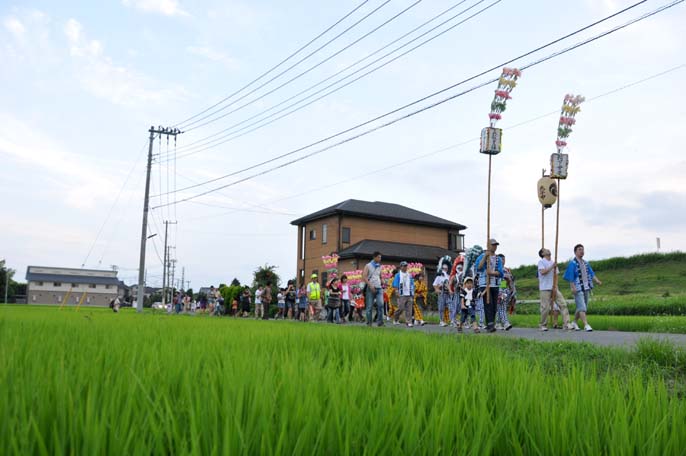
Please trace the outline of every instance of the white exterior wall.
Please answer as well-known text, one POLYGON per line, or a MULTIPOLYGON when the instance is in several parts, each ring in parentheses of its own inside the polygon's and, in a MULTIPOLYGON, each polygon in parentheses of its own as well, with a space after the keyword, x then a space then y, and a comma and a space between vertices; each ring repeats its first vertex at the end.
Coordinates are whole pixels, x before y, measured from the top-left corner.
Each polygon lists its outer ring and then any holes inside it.
POLYGON ((117 279, 117 271, 103 271, 63 268, 37 267, 31 266, 28 270, 32 273, 39 273, 57 275, 73 276, 73 280, 66 282, 60 282, 60 286, 55 286, 55 281, 29 281, 27 288, 27 303, 32 304, 61 304, 68 293, 69 295, 66 305, 77 305, 85 291, 86 295, 82 305, 107 306, 118 294, 118 285, 92 284, 81 283, 79 279, 85 277, 104 277, 117 279))

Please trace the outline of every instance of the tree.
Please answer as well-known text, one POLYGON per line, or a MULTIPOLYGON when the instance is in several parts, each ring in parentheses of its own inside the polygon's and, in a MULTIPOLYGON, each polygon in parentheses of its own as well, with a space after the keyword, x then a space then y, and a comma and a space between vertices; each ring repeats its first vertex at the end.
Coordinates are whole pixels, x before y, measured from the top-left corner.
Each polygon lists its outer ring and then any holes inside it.
POLYGON ((266 286, 267 283, 271 283, 273 287, 278 287, 280 284, 280 278, 275 271, 278 267, 276 266, 266 264, 257 268, 254 273, 253 282, 253 287, 256 288, 260 286, 266 286))
POLYGON ((7 294, 8 302, 15 302, 17 295, 26 295, 26 284, 16 282, 13 278, 16 271, 7 267, 6 266, 6 262, 4 259, 0 261, 0 301, 4 302, 6 284, 8 285, 7 294))
POLYGON ((231 286, 241 286, 241 285, 240 281, 236 278, 234 278, 231 282, 231 286))

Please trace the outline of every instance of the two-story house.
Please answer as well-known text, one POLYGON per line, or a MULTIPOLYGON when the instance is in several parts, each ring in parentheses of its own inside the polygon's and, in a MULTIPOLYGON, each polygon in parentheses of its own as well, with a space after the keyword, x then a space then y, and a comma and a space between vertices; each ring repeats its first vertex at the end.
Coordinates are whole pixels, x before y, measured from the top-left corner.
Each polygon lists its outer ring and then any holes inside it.
POLYGON ((397 204, 382 202, 370 202, 350 199, 290 222, 298 228, 297 259, 297 273, 299 283, 307 282, 311 273, 318 273, 323 284, 327 280, 321 257, 335 252, 340 256, 338 271, 361 269, 372 257, 373 251, 381 251, 384 264, 396 264, 403 260, 424 263, 431 280, 435 274, 437 260, 446 254, 454 258, 463 248, 466 226, 397 204))
POLYGON ((118 296, 120 283, 117 277, 117 271, 109 270, 97 270, 57 267, 28 266, 26 275, 27 285, 27 302, 31 304, 76 304, 80 302, 84 305, 101 306, 108 306, 111 300, 118 296))

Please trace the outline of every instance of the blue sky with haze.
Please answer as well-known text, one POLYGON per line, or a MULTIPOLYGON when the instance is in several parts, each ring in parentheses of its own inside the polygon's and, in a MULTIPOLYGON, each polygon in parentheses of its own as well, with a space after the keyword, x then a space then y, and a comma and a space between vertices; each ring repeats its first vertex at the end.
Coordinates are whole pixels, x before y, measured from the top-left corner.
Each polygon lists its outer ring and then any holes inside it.
MULTIPOLYGON (((118 265, 128 283, 136 277, 147 129, 151 125, 170 125, 199 112, 244 85, 329 26, 362 1, 316 2, 140 0, 80 1, 5 1, 0 2, 0 154, 3 172, 1 188, 5 221, 0 232, 0 255, 23 277, 27 264, 81 266, 110 210, 114 208, 85 265, 90 267, 118 265)), ((681 89, 686 72, 686 6, 681 5, 525 72, 499 125, 505 129, 557 110, 565 93, 581 93, 587 97, 570 140, 570 178, 562 184, 561 258, 569 258, 573 244, 584 242, 589 259, 655 250, 655 237, 661 237, 663 250, 686 250, 686 193, 683 187, 686 165, 681 138, 686 112, 681 89), (589 99, 672 68, 669 73, 596 100, 589 99)), ((248 279, 259 264, 276 264, 283 277, 295 276, 296 229, 288 223, 294 218, 349 198, 395 202, 465 224, 468 245, 485 241, 486 157, 477 152, 477 142, 426 155, 475 138, 486 124, 493 84, 404 121, 301 162, 193 201, 153 211, 151 233, 160 233, 163 219, 180 222, 172 231, 178 259, 193 287, 248 279), (353 181, 349 178, 417 157, 409 163, 353 181)), ((634 3, 622 0, 503 0, 478 16, 384 68, 290 116, 236 140, 176 161, 176 188, 227 174, 332 134, 449 85, 634 3)), ((503 153, 494 158, 493 231, 511 265, 534 262, 540 239, 540 211, 534 185, 554 149, 556 114, 505 131, 503 153)), ((180 147, 246 119, 325 78, 458 2, 423 0, 385 27, 301 78, 257 102, 214 123, 179 136, 180 147)), ((244 100, 252 99, 340 49, 413 3, 409 0, 395 0, 283 77, 244 100)), ((623 15, 514 65, 524 64, 668 3, 652 0, 623 15)), ((153 167, 153 195, 175 183, 173 164, 153 167)), ((147 247, 150 283, 161 283, 161 267, 154 246, 161 252, 161 235, 147 247)), ((322 43, 384 2, 370 0, 353 16, 316 43, 322 43)), ((548 240, 553 237, 553 213, 547 214, 548 240)), ((464 87, 497 76, 498 70, 464 87)), ((478 3, 468 0, 454 12, 478 3)), ((179 198, 195 194, 197 189, 179 193, 179 198)), ((486 0, 472 11, 494 3, 486 0)))

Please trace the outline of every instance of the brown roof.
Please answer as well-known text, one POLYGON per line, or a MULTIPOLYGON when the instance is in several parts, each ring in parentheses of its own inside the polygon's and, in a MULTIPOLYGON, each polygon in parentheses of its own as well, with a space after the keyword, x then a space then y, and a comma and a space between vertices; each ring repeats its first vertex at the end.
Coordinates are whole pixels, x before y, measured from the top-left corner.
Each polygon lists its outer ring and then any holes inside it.
POLYGON ((295 220, 290 223, 293 225, 302 225, 308 222, 332 215, 336 214, 357 216, 367 218, 413 224, 448 228, 458 230, 465 230, 467 227, 461 224, 454 222, 394 203, 378 202, 372 202, 350 199, 334 205, 295 220))
POLYGON ((430 264, 437 261, 442 256, 449 255, 453 258, 457 256, 457 252, 434 246, 420 245, 374 240, 363 240, 343 250, 338 253, 341 259, 354 258, 371 258, 374 251, 379 251, 384 259, 402 261, 419 261, 426 264, 430 264))

